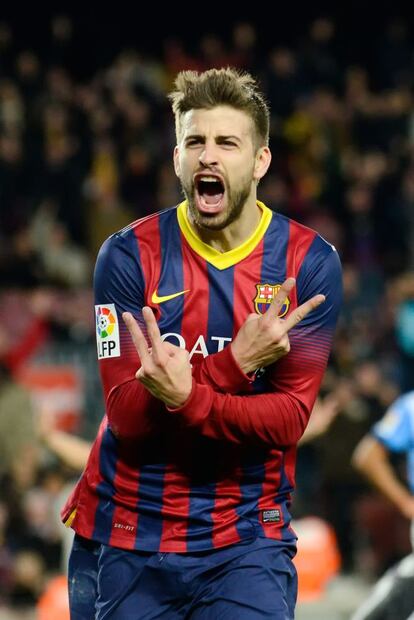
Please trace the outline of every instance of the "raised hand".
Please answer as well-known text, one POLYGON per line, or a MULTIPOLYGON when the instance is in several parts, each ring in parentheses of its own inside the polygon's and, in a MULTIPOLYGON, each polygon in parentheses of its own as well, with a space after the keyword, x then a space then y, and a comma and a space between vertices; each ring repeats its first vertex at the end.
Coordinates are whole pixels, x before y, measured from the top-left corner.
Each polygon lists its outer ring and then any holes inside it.
POLYGON ((135 318, 128 312, 123 313, 123 319, 129 331, 141 361, 141 366, 136 373, 136 378, 157 398, 163 401, 167 406, 178 407, 185 403, 191 392, 192 386, 192 374, 188 351, 166 342, 162 341, 160 332, 154 315, 150 307, 144 307, 142 311, 152 349, 149 349, 146 339, 135 318))
POLYGON ((286 298, 296 284, 295 279, 290 277, 286 279, 277 293, 265 314, 259 315, 254 313, 249 315, 237 334, 231 345, 233 355, 241 368, 246 374, 273 363, 289 352, 290 346, 288 332, 312 311, 325 301, 325 296, 320 294, 315 296, 297 308, 285 319, 278 316, 286 298))

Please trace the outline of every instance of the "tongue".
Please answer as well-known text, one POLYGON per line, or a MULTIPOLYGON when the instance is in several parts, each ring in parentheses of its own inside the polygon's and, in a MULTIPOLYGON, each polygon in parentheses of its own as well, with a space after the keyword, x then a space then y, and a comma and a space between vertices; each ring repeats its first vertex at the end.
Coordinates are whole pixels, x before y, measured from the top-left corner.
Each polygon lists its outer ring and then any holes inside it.
POLYGON ((217 204, 221 199, 223 195, 222 191, 221 193, 213 194, 204 193, 203 192, 202 197, 205 203, 210 205, 217 204))

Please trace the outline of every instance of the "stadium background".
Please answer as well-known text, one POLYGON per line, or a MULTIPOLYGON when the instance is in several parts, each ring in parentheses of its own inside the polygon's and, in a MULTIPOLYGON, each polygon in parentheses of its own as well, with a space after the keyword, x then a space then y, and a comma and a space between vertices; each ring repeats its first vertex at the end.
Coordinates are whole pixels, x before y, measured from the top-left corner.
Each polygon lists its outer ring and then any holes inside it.
MULTIPOLYGON (((78 473, 53 456, 43 440, 54 424, 92 440, 103 409, 96 363, 91 286, 92 269, 99 245, 107 236, 130 221, 177 202, 180 194, 170 161, 174 142, 173 119, 165 96, 177 71, 231 65, 248 69, 259 77, 271 107, 272 166, 258 193, 269 206, 317 229, 340 253, 344 268, 345 302, 319 405, 319 419, 334 417, 321 434, 300 446, 293 514, 298 521, 312 515, 333 526, 341 558, 341 575, 315 594, 315 605, 328 601, 330 609, 300 603, 297 617, 346 618, 369 584, 409 551, 408 524, 350 468, 353 447, 399 392, 414 388, 414 123, 413 92, 414 46, 413 16, 396 3, 378 5, 374 11, 349 3, 332 14, 315 8, 303 10, 295 6, 260 10, 252 20, 251 10, 238 10, 237 17, 218 16, 216 7, 185 8, 188 18, 183 20, 177 7, 164 9, 162 21, 153 6, 142 20, 130 9, 115 16, 111 10, 85 8, 56 15, 40 7, 21 14, 15 6, 2 9, 0 35, 0 618, 33 618, 33 608, 50 578, 62 572, 62 529, 57 520, 57 507, 78 473)), ((404 476, 404 462, 397 460, 396 465, 404 476)))

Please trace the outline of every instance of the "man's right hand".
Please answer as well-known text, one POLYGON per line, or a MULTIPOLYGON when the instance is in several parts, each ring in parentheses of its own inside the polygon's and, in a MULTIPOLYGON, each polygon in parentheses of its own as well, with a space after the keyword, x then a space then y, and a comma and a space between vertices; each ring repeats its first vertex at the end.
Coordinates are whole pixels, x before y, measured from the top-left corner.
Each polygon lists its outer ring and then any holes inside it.
POLYGON ((253 372, 262 367, 266 367, 275 362, 290 351, 288 332, 312 311, 325 301, 325 296, 321 294, 315 296, 291 312, 287 319, 279 318, 280 311, 286 299, 296 283, 294 278, 287 278, 275 296, 266 313, 262 315, 254 314, 249 315, 237 334, 231 345, 233 356, 245 374, 253 372))

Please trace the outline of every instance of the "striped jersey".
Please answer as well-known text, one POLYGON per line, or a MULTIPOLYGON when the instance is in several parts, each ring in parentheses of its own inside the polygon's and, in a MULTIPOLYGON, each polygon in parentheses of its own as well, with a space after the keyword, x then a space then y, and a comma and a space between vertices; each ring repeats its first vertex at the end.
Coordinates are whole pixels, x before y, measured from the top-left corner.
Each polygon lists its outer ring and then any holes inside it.
POLYGON ((305 429, 326 367, 342 295, 340 262, 336 250, 314 231, 268 209, 258 201, 262 217, 253 235, 237 248, 222 254, 200 240, 189 225, 186 202, 133 223, 104 242, 97 260, 94 280, 98 359, 107 409, 85 470, 62 512, 63 521, 83 537, 122 548, 149 551, 191 552, 216 548, 259 536, 289 541, 296 539, 290 524, 289 506, 294 483, 296 444, 305 429), (189 350, 193 375, 193 389, 185 404, 172 411, 150 394, 134 376, 141 363, 121 314, 129 310, 142 325, 141 309, 145 305, 153 308, 163 339, 189 350), (291 351, 274 364, 247 377, 236 364, 229 345, 250 313, 265 313, 279 287, 289 275, 296 278, 296 286, 280 311, 283 316, 319 292, 326 296, 326 301, 289 332, 291 351))

